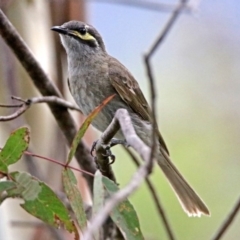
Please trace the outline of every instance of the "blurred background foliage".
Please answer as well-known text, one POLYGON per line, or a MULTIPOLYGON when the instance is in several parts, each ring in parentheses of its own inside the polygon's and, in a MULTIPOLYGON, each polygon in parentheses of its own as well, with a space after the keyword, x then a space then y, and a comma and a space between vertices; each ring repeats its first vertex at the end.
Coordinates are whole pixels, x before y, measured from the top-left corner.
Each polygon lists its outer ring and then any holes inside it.
MULTIPOLYGON (((215 0, 213 1, 189 1, 197 6, 196 11, 183 13, 155 55, 152 62, 158 99, 157 115, 160 129, 170 150, 173 161, 210 208, 212 217, 188 218, 181 208, 172 191, 159 170, 155 169, 151 178, 154 182, 160 198, 177 239, 188 240, 204 240, 212 237, 233 206, 239 196, 240 174, 239 148, 240 134, 240 78, 240 2, 236 0, 215 0)), ((171 11, 134 7, 127 5, 114 4, 110 1, 46 0, 0 0, 0 6, 8 16, 45 70, 67 99, 73 101, 66 86, 66 56, 60 44, 59 37, 50 31, 51 26, 58 25, 71 19, 83 20, 95 26, 103 36, 108 52, 122 62, 135 76, 146 96, 149 97, 148 86, 143 59, 143 55, 153 42, 170 16, 171 11)), ((31 129, 31 150, 36 153, 55 158, 64 161, 66 157, 65 141, 46 105, 32 107, 22 118, 10 122, 0 123, 0 145, 2 146, 10 132, 17 127, 27 124, 31 129)), ((0 38, 0 103, 11 103, 10 95, 28 98, 39 95, 24 71, 4 42, 0 38)), ((51 235, 44 233, 41 228, 23 227, 18 221, 29 221, 33 219, 16 206, 16 200, 7 200, 0 209, 0 239, 8 240, 17 239, 52 239, 51 235), (14 227, 11 221, 15 221, 14 227)), ((166 235, 146 186, 142 186, 130 199, 138 213, 145 237, 149 240, 167 239, 166 235)), ((118 146, 114 152, 117 158, 113 166, 120 187, 126 185, 136 168, 118 146)), ((60 167, 34 159, 37 168, 47 178, 47 182, 57 189, 61 188, 60 167)), ((240 239, 240 217, 239 215, 223 238, 225 240, 240 239)), ((100 134, 90 128, 85 140, 90 144, 100 134)), ((83 181, 79 176, 79 184, 87 202, 88 198, 83 181)), ((8 109, 0 109, 0 115, 5 115, 13 111, 8 109)), ((74 114, 79 126, 83 119, 79 114, 74 114)), ((19 168, 25 171, 28 166, 23 160, 19 168)), ((166 4, 175 4, 179 1, 168 0, 166 4)), ((69 239, 66 234, 65 239, 69 239)))

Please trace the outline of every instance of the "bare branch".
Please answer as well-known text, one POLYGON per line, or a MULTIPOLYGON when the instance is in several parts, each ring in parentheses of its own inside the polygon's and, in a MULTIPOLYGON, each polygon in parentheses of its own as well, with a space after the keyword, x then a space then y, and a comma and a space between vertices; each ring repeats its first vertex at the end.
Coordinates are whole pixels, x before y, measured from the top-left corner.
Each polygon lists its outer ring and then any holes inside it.
POLYGON ((166 36, 169 32, 173 25, 176 21, 180 14, 186 6, 187 2, 187 0, 181 0, 179 4, 174 11, 173 14, 170 19, 167 23, 165 27, 158 37, 156 39, 145 56, 145 61, 149 61, 153 54, 156 50, 160 44, 161 43, 162 43, 166 36))
POLYGON ((61 98, 54 96, 50 96, 46 97, 35 97, 30 99, 24 100, 18 97, 11 97, 14 99, 23 102, 23 104, 15 105, 0 105, 0 107, 2 106, 6 107, 7 106, 14 106, 14 107, 18 106, 20 107, 17 111, 10 115, 6 116, 0 116, 0 121, 9 121, 14 119, 18 117, 28 110, 32 105, 32 104, 43 103, 54 103, 59 105, 60 106, 64 107, 81 112, 79 108, 76 106, 67 101, 66 101, 61 98))
MULTIPOLYGON (((126 0, 87 0, 96 2, 114 4, 125 5, 129 7, 135 7, 143 9, 156 11, 167 12, 167 13, 171 12, 176 9, 176 6, 174 4, 160 3, 156 1, 152 1, 126 0)), ((192 5, 189 4, 184 10, 185 13, 190 13, 196 9, 196 4, 192 5)))
POLYGON ((20 108, 12 114, 11 114, 7 116, 0 116, 0 122, 9 121, 15 119, 23 114, 30 106, 25 104, 22 104, 22 107, 20 108))
POLYGON ((137 136, 134 128, 132 124, 131 119, 127 110, 125 109, 118 109, 113 120, 106 130, 102 135, 97 147, 97 149, 101 148, 101 144, 112 138, 116 133, 119 129, 119 125, 120 126, 124 136, 129 145, 134 148, 135 151, 137 151, 145 162, 138 170, 134 175, 128 185, 124 189, 120 190, 109 199, 104 206, 98 213, 90 222, 89 227, 83 235, 83 240, 91 240, 93 235, 101 226, 107 218, 113 208, 135 191, 136 191, 147 176, 148 176, 150 167, 152 164, 153 159, 150 158, 151 153, 151 149, 137 136))
MULTIPOLYGON (((46 157, 36 154, 32 153, 28 151, 24 151, 24 154, 27 155, 34 157, 36 157, 41 159, 46 160, 50 162, 52 162, 56 164, 63 166, 61 167, 66 167, 66 164, 60 162, 55 160, 48 157, 46 157)), ((94 174, 90 172, 80 169, 73 167, 69 165, 67 167, 76 171, 81 172, 81 173, 89 176, 94 177, 94 174)), ((2 149, 1 147, 0 149, 2 149)))
POLYGON ((217 232, 216 235, 211 239, 213 240, 217 240, 221 239, 221 238, 229 227, 233 221, 240 209, 240 197, 237 202, 231 211, 229 215, 224 222, 220 228, 217 232))
MULTIPOLYGON (((160 201, 160 200, 157 194, 154 186, 149 177, 148 176, 145 180, 151 194, 154 202, 156 206, 158 213, 158 214, 164 225, 169 239, 172 240, 176 239, 175 238, 172 230, 171 229, 170 225, 167 219, 164 209, 161 204, 160 201)), ((138 160, 128 148, 125 148, 125 149, 131 157, 138 168, 140 165, 140 164, 138 160)))
POLYGON ((30 105, 32 104, 41 103, 55 103, 60 106, 65 107, 69 109, 79 111, 81 113, 82 113, 79 108, 79 107, 74 104, 71 103, 61 98, 54 96, 49 96, 45 97, 36 97, 29 99, 25 100, 27 101, 26 103, 30 105))
POLYGON ((23 106, 23 104, 0 104, 0 108, 18 108, 23 106))
POLYGON ((144 58, 147 71, 147 75, 149 80, 150 85, 151 101, 153 125, 152 132, 152 145, 151 158, 153 157, 157 144, 157 135, 156 128, 157 130, 156 113, 156 107, 155 100, 156 96, 155 91, 154 80, 151 67, 150 64, 150 60, 153 54, 157 49, 160 44, 164 39, 178 17, 185 6, 187 2, 187 0, 181 0, 179 5, 177 6, 170 19, 167 23, 163 31, 155 41, 148 52, 144 55, 144 58))
MULTIPOLYGON (((153 54, 157 49, 163 41, 175 22, 182 11, 186 6, 187 1, 185 0, 181 0, 179 4, 174 11, 171 17, 167 23, 165 27, 161 33, 154 42, 147 53, 144 56, 145 65, 146 65, 147 74, 149 81, 150 85, 151 101, 152 114, 153 124, 152 139, 151 158, 153 158, 157 144, 157 132, 154 130, 157 129, 156 114, 156 100, 155 102, 156 97, 154 79, 150 62, 150 60, 153 54)), ((169 239, 174 239, 174 236, 166 217, 163 209, 160 204, 156 194, 153 187, 149 181, 149 179, 146 179, 149 188, 155 201, 159 214, 161 217, 165 226, 169 239)))
POLYGON ((132 124, 131 118, 129 115, 128 111, 125 109, 118 109, 115 114, 115 116, 110 124, 107 128, 102 134, 99 141, 98 142, 96 147, 96 151, 100 151, 98 150, 102 148, 102 146, 110 141, 121 127, 121 130, 128 144, 135 150, 136 150, 144 161, 149 161, 150 152, 150 148, 138 137, 132 124))

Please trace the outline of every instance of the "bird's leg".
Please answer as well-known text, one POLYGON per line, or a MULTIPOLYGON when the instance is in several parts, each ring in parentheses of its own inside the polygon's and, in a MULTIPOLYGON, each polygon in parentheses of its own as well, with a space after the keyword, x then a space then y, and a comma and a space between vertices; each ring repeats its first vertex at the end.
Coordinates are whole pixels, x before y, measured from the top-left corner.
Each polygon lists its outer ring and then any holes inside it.
MULTIPOLYGON (((107 157, 109 157, 111 160, 112 161, 108 164, 113 164, 115 161, 115 157, 112 153, 110 149, 115 146, 120 144, 126 147, 127 147, 131 146, 125 141, 127 140, 121 140, 115 138, 111 139, 111 140, 107 146, 104 146, 104 148, 106 152, 107 153, 102 156, 107 157)), ((93 151, 96 150, 96 147, 98 140, 97 140, 93 142, 90 152, 93 157, 93 151)))

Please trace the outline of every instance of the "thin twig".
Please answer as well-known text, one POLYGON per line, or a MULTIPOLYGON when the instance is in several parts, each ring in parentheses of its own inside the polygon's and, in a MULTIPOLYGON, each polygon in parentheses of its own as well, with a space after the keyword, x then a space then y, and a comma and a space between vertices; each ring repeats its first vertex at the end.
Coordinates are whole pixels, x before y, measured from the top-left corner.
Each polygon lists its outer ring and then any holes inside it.
POLYGON ((155 92, 154 79, 150 62, 150 60, 153 54, 157 49, 159 47, 160 43, 162 43, 167 34, 170 30, 173 25, 176 21, 181 12, 185 7, 187 0, 181 0, 179 4, 176 8, 171 17, 167 23, 162 33, 157 38, 154 42, 149 51, 144 55, 144 59, 146 67, 148 79, 149 79, 150 87, 151 99, 152 117, 153 121, 152 126, 153 124, 152 131, 152 145, 151 158, 152 158, 155 152, 155 150, 157 146, 157 135, 156 128, 157 130, 156 113, 156 107, 155 100, 156 96, 155 92))
MULTIPOLYGON (((174 240, 175 238, 173 232, 167 219, 167 217, 165 213, 164 209, 161 204, 160 201, 160 200, 157 194, 154 186, 149 177, 148 176, 145 180, 149 190, 151 194, 159 215, 160 219, 163 223, 165 227, 168 237, 170 240, 174 240)), ((139 160, 135 157, 133 153, 127 148, 125 148, 125 149, 131 157, 138 168, 140 165, 139 160)))
POLYGON ((15 100, 19 101, 26 104, 27 102, 27 100, 25 100, 19 97, 15 96, 11 96, 12 99, 15 100))
MULTIPOLYGON (((156 111, 156 100, 155 102, 156 96, 154 83, 154 79, 151 66, 150 64, 150 60, 153 54, 157 49, 164 39, 177 19, 181 12, 184 8, 187 2, 186 0, 181 0, 179 5, 176 8, 171 17, 167 23, 163 31, 155 41, 150 49, 144 56, 145 63, 148 77, 150 85, 151 102, 152 114, 152 138, 151 157, 152 159, 156 151, 157 145, 158 147, 157 140, 157 133, 156 128, 157 130, 156 111)), ((148 167, 152 168, 152 165, 148 167)))
MULTIPOLYGON (((114 4, 125 5, 129 7, 135 7, 143 9, 151 10, 156 11, 167 12, 167 13, 171 12, 176 9, 176 6, 174 4, 160 3, 156 1, 148 1, 130 0, 87 0, 89 1, 93 1, 99 3, 105 3, 114 4)), ((186 13, 190 13, 196 9, 195 4, 193 8, 192 5, 190 5, 186 7, 184 11, 186 13)))
MULTIPOLYGON (((89 227, 83 234, 83 240, 91 240, 93 235, 102 225, 106 219, 109 215, 113 208, 135 191, 139 188, 141 184, 150 172, 149 171, 153 159, 150 158, 151 150, 136 134, 135 130, 132 124, 131 119, 127 110, 125 109, 118 109, 111 123, 108 127, 103 133, 100 142, 104 139, 109 139, 113 137, 119 129, 119 125, 124 136, 129 145, 134 148, 134 150, 138 152, 144 161, 144 163, 138 170, 134 175, 128 185, 124 188, 120 190, 111 197, 106 203, 103 208, 99 211, 89 223, 89 227)), ((101 146, 101 142, 97 144, 97 150, 101 146)))
POLYGON ((18 108, 23 106, 23 104, 0 104, 0 107, 3 108, 18 108))
MULTIPOLYGON (((60 165, 60 166, 69 168, 79 172, 85 174, 89 176, 94 177, 94 176, 95 175, 90 172, 70 166, 71 165, 66 166, 66 164, 58 161, 54 159, 47 157, 42 156, 28 151, 24 151, 23 154, 34 157, 49 161, 50 162, 60 165)), ((1 146, 0 149, 1 150, 2 150, 1 146)))
POLYGON ((32 105, 30 104, 45 103, 55 103, 60 106, 65 107, 69 109, 74 110, 81 112, 81 110, 75 105, 61 98, 54 96, 47 96, 45 97, 34 97, 26 100, 26 103, 32 105))
POLYGON ((145 61, 149 61, 149 60, 158 47, 163 41, 169 32, 173 25, 176 21, 180 14, 186 6, 187 2, 187 0, 181 0, 179 5, 176 8, 173 13, 173 14, 170 19, 167 23, 165 27, 158 37, 156 39, 153 44, 150 48, 150 49, 145 56, 145 61))
POLYGON ((0 116, 0 122, 3 122, 12 120, 17 118, 23 114, 30 106, 25 104, 23 104, 21 108, 17 109, 14 113, 6 116, 0 116))
MULTIPOLYGON (((176 8, 173 13, 162 32, 161 33, 154 42, 147 53, 144 55, 144 59, 146 67, 148 79, 150 84, 151 102, 153 124, 152 131, 152 138, 151 159, 154 155, 155 151, 158 145, 157 142, 157 133, 156 128, 157 130, 156 111, 156 103, 155 98, 156 100, 155 85, 155 81, 153 76, 152 69, 150 62, 151 58, 160 45, 163 41, 176 21, 183 9, 185 9, 187 1, 185 0, 181 0, 179 4, 176 8)), ((163 221, 167 232, 169 237, 169 239, 174 239, 174 236, 163 210, 160 205, 157 204, 156 197, 155 191, 152 191, 152 187, 150 183, 149 189, 153 192, 152 193, 158 208, 159 214, 163 221)))
MULTIPOLYGON (((54 96, 40 97, 35 97, 30 99, 24 100, 18 97, 12 96, 12 99, 23 102, 23 104, 19 105, 21 107, 12 114, 7 116, 0 116, 0 121, 9 121, 14 119, 18 117, 28 110, 32 105, 32 104, 45 103, 54 103, 60 106, 64 107, 81 112, 79 108, 69 102, 64 100, 64 99, 54 96)), ((1 108, 1 104, 0 106, 1 108)))
MULTIPOLYGON (((48 157, 46 157, 36 154, 26 151, 24 151, 24 154, 29 155, 33 157, 36 157, 41 159, 46 160, 53 163, 60 165, 63 167, 66 167, 65 163, 61 163, 61 162, 55 160, 48 157)), ((90 172, 80 169, 73 167, 69 165, 67 167, 74 170, 90 176, 93 177, 95 177, 93 176, 95 175, 90 172)))
POLYGON ((228 217, 227 217, 222 225, 219 230, 218 230, 216 234, 212 239, 213 240, 217 240, 221 239, 221 238, 229 227, 233 221, 240 209, 240 197, 237 202, 231 211, 228 217))

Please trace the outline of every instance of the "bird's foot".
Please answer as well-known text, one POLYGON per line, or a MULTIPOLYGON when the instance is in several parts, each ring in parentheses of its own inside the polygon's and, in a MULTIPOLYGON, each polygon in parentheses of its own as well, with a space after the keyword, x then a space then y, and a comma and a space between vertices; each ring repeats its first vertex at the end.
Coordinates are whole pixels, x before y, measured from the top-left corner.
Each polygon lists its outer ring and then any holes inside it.
MULTIPOLYGON (((115 157, 112 153, 111 151, 111 147, 113 147, 120 144, 126 147, 129 147, 129 145, 125 140, 121 140, 113 138, 112 140, 111 138, 111 140, 107 146, 103 146, 105 150, 106 154, 103 154, 104 157, 107 157, 111 159, 111 162, 108 164, 113 164, 115 161, 115 157)), ((98 140, 97 140, 93 142, 90 152, 90 153, 93 157, 93 153, 96 149, 96 146, 98 142, 98 140)))
POLYGON ((110 149, 111 147, 110 146, 106 146, 105 148, 106 154, 103 154, 102 153, 103 157, 110 158, 111 161, 108 163, 110 165, 114 163, 116 158, 115 155, 113 155, 110 149))

